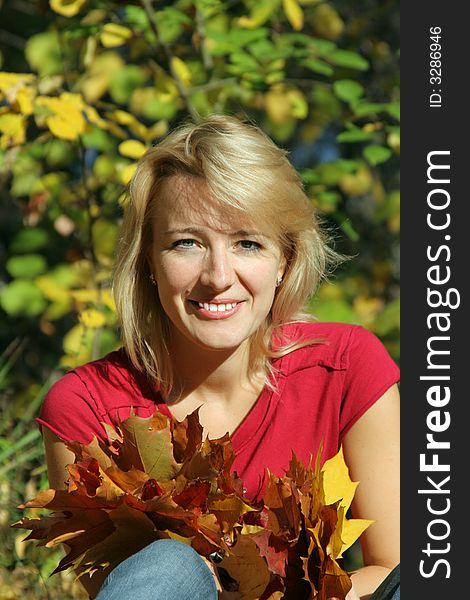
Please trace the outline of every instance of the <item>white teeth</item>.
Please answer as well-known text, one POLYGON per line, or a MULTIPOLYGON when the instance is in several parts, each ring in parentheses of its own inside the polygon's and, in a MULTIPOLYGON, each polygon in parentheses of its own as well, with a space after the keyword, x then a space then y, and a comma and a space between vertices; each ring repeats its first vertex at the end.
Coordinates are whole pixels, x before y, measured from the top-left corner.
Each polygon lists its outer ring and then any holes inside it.
POLYGON ((223 303, 219 304, 207 303, 198 302, 199 307, 212 312, 225 312, 225 311, 233 309, 236 305, 238 303, 223 303))

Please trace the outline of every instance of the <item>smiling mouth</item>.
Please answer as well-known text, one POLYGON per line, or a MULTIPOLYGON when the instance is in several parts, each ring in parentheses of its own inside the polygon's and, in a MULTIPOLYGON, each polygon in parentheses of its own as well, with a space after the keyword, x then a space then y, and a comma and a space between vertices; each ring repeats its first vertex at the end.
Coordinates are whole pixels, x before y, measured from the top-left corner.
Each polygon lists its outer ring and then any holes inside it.
POLYGON ((238 302, 224 303, 217 303, 195 302, 199 307, 212 312, 225 312, 234 308, 237 306, 238 302))
POLYGON ((203 302, 192 300, 189 302, 195 307, 197 311, 204 315, 213 317, 222 316, 228 316, 232 314, 237 311, 237 308, 239 308, 243 301, 219 302, 216 303, 212 302, 203 302))

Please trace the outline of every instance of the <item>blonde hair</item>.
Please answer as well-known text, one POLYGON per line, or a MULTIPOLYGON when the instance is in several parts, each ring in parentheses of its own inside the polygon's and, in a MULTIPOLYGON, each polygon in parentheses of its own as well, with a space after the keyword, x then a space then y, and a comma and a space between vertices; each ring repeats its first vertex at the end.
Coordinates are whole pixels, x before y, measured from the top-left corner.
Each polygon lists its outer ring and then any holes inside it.
POLYGON ((152 220, 163 184, 169 177, 182 176, 203 179, 212 197, 228 208, 246 215, 255 223, 264 223, 263 229, 279 242, 286 261, 286 268, 281 286, 277 288, 273 304, 265 323, 252 336, 250 346, 250 369, 253 374, 263 369, 270 386, 271 360, 309 342, 283 339, 278 333, 280 326, 289 322, 312 319, 304 311, 309 298, 316 290, 320 282, 342 258, 329 247, 312 205, 304 191, 300 177, 287 158, 287 153, 274 144, 258 127, 228 116, 212 115, 195 124, 182 124, 139 160, 135 174, 130 182, 118 249, 114 277, 114 293, 124 346, 134 366, 156 381, 163 393, 169 394, 175 384, 169 349, 170 324, 152 284, 147 257, 152 239, 152 220), (276 337, 276 350, 272 347, 276 337))

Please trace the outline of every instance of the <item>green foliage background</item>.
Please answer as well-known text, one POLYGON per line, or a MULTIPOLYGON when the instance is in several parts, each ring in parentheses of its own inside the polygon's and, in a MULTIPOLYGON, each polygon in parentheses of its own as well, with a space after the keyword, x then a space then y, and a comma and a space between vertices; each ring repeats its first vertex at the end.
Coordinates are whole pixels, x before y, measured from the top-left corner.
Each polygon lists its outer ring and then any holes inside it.
POLYGON ((0 541, 4 550, 0 557, 0 598, 80 598, 81 593, 68 576, 46 579, 57 562, 57 554, 19 542, 24 535, 7 526, 19 516, 15 506, 47 484, 41 440, 33 420, 46 390, 66 369, 103 355, 120 344, 110 291, 110 276, 121 211, 122 194, 139 155, 181 120, 217 112, 249 117, 290 153, 291 160, 303 176, 307 192, 335 237, 337 250, 353 256, 311 302, 311 310, 322 320, 359 323, 376 332, 399 362, 399 96, 398 3, 387 0, 195 0, 115 2, 95 0, 11 0, 0 3, 0 408, 0 541))

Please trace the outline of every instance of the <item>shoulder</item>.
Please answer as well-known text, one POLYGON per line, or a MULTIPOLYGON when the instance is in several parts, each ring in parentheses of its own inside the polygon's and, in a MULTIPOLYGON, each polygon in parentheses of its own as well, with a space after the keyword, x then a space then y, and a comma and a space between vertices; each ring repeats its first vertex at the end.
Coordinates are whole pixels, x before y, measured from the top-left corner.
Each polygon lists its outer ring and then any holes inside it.
POLYGON ((146 377, 133 366, 124 350, 119 350, 109 354, 102 358, 71 369, 52 385, 43 401, 37 422, 48 427, 57 435, 65 439, 89 440, 94 435, 103 438, 102 422, 112 423, 128 416, 130 408, 135 408, 137 413, 155 411, 155 393, 146 377))
POLYGON ((300 368, 308 366, 320 365, 337 370, 347 370, 356 357, 379 353, 388 354, 382 343, 374 334, 360 325, 331 322, 298 322, 284 326, 282 332, 283 341, 289 343, 301 343, 305 345, 300 348, 296 347, 288 354, 290 363, 292 368, 300 368))

